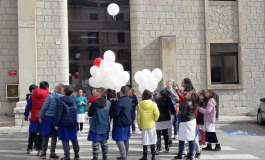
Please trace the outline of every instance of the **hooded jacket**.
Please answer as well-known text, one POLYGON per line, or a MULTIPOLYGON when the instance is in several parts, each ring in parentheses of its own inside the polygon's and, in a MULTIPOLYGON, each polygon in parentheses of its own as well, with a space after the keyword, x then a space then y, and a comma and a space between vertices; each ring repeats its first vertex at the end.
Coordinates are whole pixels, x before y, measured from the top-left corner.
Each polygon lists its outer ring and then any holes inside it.
POLYGON ((165 98, 161 99, 163 98, 158 98, 156 101, 156 103, 160 113, 159 119, 157 120, 158 122, 162 121, 166 121, 171 120, 170 112, 172 115, 176 113, 176 111, 172 102, 170 98, 167 98, 163 99, 165 98))
POLYGON ((34 121, 38 121, 38 116, 42 107, 42 106, 46 99, 49 95, 49 93, 48 89, 44 89, 38 88, 36 89, 35 89, 33 94, 32 95, 32 99, 31 116, 31 120, 34 121))
POLYGON ((90 127, 90 130, 97 134, 104 134, 108 132, 109 128, 109 115, 110 107, 111 103, 107 100, 102 98, 97 98, 99 99, 94 100, 91 105, 88 112, 88 116, 91 117, 92 117, 92 123, 90 127))
POLYGON ((143 100, 138 104, 137 109, 137 117, 138 127, 141 129, 147 129, 151 128, 155 126, 155 121, 157 121, 159 117, 160 114, 156 103, 151 100, 143 100))
POLYGON ((59 97, 57 104, 57 108, 58 106, 56 114, 54 118, 54 125, 59 127, 63 127, 74 126, 77 124, 77 106, 75 100, 75 98, 70 96, 64 96, 60 98, 59 97))
POLYGON ((39 119, 43 118, 45 116, 50 116, 54 117, 56 113, 57 109, 57 102, 59 98, 63 96, 62 94, 58 93, 53 93, 49 95, 48 98, 47 98, 42 106, 41 110, 38 117, 39 117, 39 119))
POLYGON ((209 98, 207 105, 205 109, 201 107, 199 109, 200 112, 204 114, 204 121, 206 122, 215 123, 216 119, 216 103, 214 99, 212 97, 210 100, 209 98))
POLYGON ((132 123, 131 112, 132 108, 132 104, 131 100, 128 96, 124 96, 120 98, 119 97, 118 101, 113 109, 111 114, 113 118, 113 126, 118 127, 129 127, 132 123))

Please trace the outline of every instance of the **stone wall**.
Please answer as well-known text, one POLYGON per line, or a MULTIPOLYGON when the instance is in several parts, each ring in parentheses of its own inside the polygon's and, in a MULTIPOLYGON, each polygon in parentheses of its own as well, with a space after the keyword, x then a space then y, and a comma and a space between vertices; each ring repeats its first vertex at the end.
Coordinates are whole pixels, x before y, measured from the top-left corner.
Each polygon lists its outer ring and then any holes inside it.
MULTIPOLYGON (((209 50, 207 50, 209 43, 239 43, 239 52, 240 70, 241 82, 240 87, 219 87, 216 91, 220 96, 220 115, 241 115, 249 113, 256 114, 260 98, 265 97, 265 76, 264 72, 265 68, 265 42, 265 26, 264 22, 265 4, 263 0, 246 0, 231 2, 226 2, 202 0, 189 0, 185 1, 179 0, 168 0, 164 1, 156 0, 130 0, 131 22, 132 76, 137 71, 144 68, 153 69, 157 67, 161 67, 159 57, 160 49, 159 37, 164 36, 176 36, 176 41, 175 62, 177 66, 171 70, 171 74, 164 74, 164 79, 174 79, 179 85, 182 78, 189 77, 195 85, 196 90, 205 89, 208 87, 207 82, 207 62, 210 56, 207 57, 209 50), (208 29, 206 35, 205 28, 208 29)), ((133 86, 138 91, 138 85, 133 81, 133 86)), ((168 63, 168 67, 173 66, 168 63)))
POLYGON ((208 26, 209 26, 208 30, 209 34, 209 40, 231 39, 238 39, 238 6, 236 2, 213 2, 209 3, 209 12, 208 10, 209 15, 208 26))
MULTIPOLYGON (((176 36, 176 46, 174 63, 176 63, 176 67, 172 69, 171 74, 164 74, 164 80, 169 79, 173 79, 179 83, 184 77, 190 77, 198 89, 206 86, 205 56, 204 23, 204 0, 164 0, 166 1, 158 0, 134 0, 130 1, 131 27, 131 43, 132 65, 132 76, 137 71, 145 68, 153 70, 155 68, 160 66, 160 49, 159 36, 176 36)), ((133 86, 138 92, 138 87, 136 83, 133 82, 133 86)), ((167 67, 171 67, 169 63, 167 67)))
POLYGON ((50 88, 53 89, 55 84, 61 83, 65 84, 69 84, 69 72, 68 49, 68 23, 67 4, 67 0, 36 0, 36 25, 37 47, 37 79, 38 83, 41 81, 48 81, 50 84, 50 88))
POLYGON ((6 99, 6 84, 11 83, 18 83, 18 72, 17 75, 15 76, 8 76, 8 71, 11 70, 16 70, 18 71, 18 37, 17 39, 18 33, 18 29, 17 6, 17 0, 0 0, 0 115, 14 115, 13 110, 16 105, 17 99, 6 99))

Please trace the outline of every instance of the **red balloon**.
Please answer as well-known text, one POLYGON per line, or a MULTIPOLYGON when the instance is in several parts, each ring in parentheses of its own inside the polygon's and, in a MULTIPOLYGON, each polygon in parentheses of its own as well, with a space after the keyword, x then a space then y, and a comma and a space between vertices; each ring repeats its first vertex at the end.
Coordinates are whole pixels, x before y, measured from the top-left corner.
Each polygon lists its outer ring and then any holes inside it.
POLYGON ((77 71, 76 73, 73 74, 75 75, 73 75, 75 79, 78 79, 79 76, 77 71))
POLYGON ((94 60, 94 65, 100 67, 100 64, 102 60, 103 59, 99 57, 94 60))

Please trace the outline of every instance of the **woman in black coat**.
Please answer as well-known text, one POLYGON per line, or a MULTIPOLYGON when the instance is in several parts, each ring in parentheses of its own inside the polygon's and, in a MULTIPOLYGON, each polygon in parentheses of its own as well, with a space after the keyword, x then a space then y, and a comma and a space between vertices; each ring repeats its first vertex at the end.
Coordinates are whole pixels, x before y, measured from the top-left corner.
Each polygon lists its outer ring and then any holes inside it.
POLYGON ((168 146, 169 139, 168 132, 168 128, 171 128, 172 123, 171 122, 171 117, 170 112, 172 115, 176 114, 176 112, 173 104, 170 98, 168 97, 167 92, 166 90, 161 90, 160 93, 159 97, 156 101, 160 114, 160 116, 157 122, 156 121, 157 139, 157 153, 162 150, 161 141, 161 132, 162 132, 164 139, 165 148, 165 152, 168 153, 169 151, 169 144, 168 146))

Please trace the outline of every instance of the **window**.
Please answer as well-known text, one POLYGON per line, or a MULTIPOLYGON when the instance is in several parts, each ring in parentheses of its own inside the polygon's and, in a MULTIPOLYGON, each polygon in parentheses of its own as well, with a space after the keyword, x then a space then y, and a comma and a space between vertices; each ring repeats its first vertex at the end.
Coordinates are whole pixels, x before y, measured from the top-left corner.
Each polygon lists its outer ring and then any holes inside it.
POLYGON ((214 44, 210 44, 210 53, 211 73, 211 80, 212 84, 238 84, 239 82, 238 69, 238 44, 234 43, 229 44, 227 43, 216 43, 214 44))
POLYGON ((117 33, 118 43, 125 43, 125 32, 119 32, 117 33))

